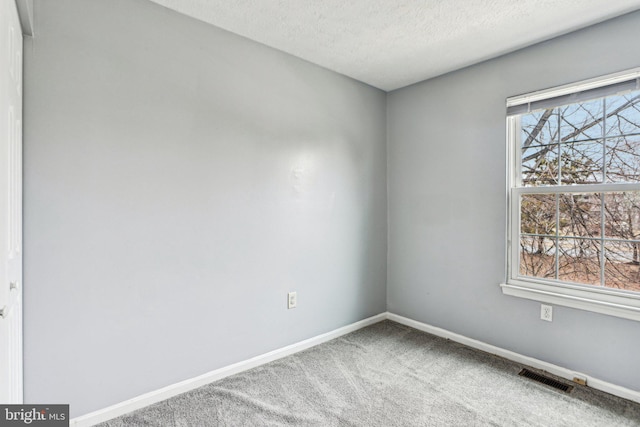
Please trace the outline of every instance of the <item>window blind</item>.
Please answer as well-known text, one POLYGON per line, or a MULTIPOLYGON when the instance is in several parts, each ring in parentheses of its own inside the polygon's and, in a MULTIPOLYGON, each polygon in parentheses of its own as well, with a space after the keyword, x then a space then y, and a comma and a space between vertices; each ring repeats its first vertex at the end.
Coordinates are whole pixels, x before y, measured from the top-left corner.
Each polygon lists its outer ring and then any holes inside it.
POLYGON ((553 108, 559 106, 583 102, 614 95, 618 95, 623 93, 640 89, 640 77, 636 76, 627 80, 617 82, 593 88, 589 88, 566 94, 556 95, 549 93, 549 97, 538 99, 538 96, 529 96, 534 100, 527 100, 528 96, 517 97, 517 99, 522 99, 522 102, 515 101, 507 107, 507 116, 512 116, 529 113, 538 110, 553 108))

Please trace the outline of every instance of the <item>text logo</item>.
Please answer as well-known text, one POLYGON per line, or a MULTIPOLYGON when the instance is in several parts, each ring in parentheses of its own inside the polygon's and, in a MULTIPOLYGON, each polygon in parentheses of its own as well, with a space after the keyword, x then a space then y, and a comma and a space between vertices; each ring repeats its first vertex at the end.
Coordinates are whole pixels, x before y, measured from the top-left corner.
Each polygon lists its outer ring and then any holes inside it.
POLYGON ((69 405, 57 405, 0 405, 0 425, 9 427, 12 426, 26 426, 49 427, 69 427, 69 405))

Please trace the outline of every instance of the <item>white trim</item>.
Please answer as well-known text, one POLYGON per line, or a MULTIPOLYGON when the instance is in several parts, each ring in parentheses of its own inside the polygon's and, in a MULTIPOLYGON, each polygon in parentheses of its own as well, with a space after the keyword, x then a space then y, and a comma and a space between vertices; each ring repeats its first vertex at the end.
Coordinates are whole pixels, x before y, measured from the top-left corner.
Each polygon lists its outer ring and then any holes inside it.
POLYGON ((0 80, 10 90, 1 92, 0 111, 2 116, 0 128, 0 139, 3 147, 0 161, 3 172, 0 195, 1 203, 2 239, 5 244, 5 249, 0 257, 0 308, 2 312, 0 319, 0 346, 2 353, 0 368, 0 399, 3 403, 18 404, 23 403, 23 370, 22 267, 22 151, 23 116, 22 112, 23 100, 23 40, 18 11, 14 0, 0 0, 0 31, 3 35, 0 49, 2 53, 0 60, 0 80))
MULTIPOLYGON (((520 135, 519 114, 507 116, 507 151, 508 155, 507 176, 507 232, 506 251, 507 266, 506 283, 500 284, 503 294, 599 313, 632 320, 640 321, 640 294, 611 288, 574 284, 558 280, 557 273, 558 252, 556 250, 556 276, 554 282, 540 278, 526 277, 520 275, 520 257, 519 244, 521 236, 520 224, 521 198, 524 194, 556 194, 556 210, 559 210, 557 194, 600 193, 623 191, 640 191, 640 183, 611 183, 568 185, 556 185, 523 187, 521 182, 520 135)), ((598 88, 622 82, 636 80, 636 89, 640 88, 640 67, 629 70, 527 94, 507 98, 507 108, 598 88)), ((601 235, 597 240, 602 244, 609 240, 604 233, 604 223, 601 235)), ((557 223, 555 239, 560 238, 558 225, 557 223)), ((604 278, 604 267, 601 267, 601 277, 604 278)), ((601 253, 601 265, 605 263, 601 253)), ((556 222, 560 218, 556 211, 556 222)))
POLYGON ((211 383, 229 376, 248 370, 326 342, 384 320, 390 320, 452 341, 532 367, 543 370, 563 378, 572 380, 576 377, 581 378, 586 378, 588 386, 628 400, 640 403, 640 392, 617 385, 537 359, 530 357, 467 337, 453 332, 417 321, 392 313, 386 312, 335 330, 229 366, 218 369, 194 378, 190 379, 159 389, 111 406, 70 420, 70 426, 77 427, 89 427, 167 399, 177 395, 211 383))
POLYGON ((238 373, 248 370, 307 349, 387 319, 387 313, 382 313, 377 315, 297 343, 215 370, 196 377, 179 382, 108 407, 70 420, 70 426, 79 427, 85 427, 92 426, 178 395, 238 373))
POLYGON ((570 94, 574 93, 606 86, 634 79, 640 78, 640 67, 632 69, 578 82, 520 95, 509 97, 506 101, 507 107, 515 106, 529 103, 541 100, 570 94))
POLYGON ((613 192, 636 191, 640 191, 640 184, 636 183, 613 183, 595 184, 568 184, 558 185, 540 186, 522 187, 514 186, 513 190, 516 194, 513 196, 518 196, 524 194, 564 194, 587 193, 600 193, 613 192))
POLYGON ((518 282, 510 279, 509 283, 501 284, 503 294, 543 302, 599 313, 632 320, 640 321, 640 305, 637 300, 637 295, 627 296, 608 295, 591 291, 557 286, 551 286, 539 283, 518 282))
POLYGON ((519 271, 519 253, 512 248, 519 246, 519 241, 514 242, 511 228, 513 224, 519 224, 520 220, 520 213, 519 209, 511 209, 511 205, 513 196, 511 188, 514 183, 519 183, 521 174, 519 158, 520 154, 520 134, 519 130, 520 124, 520 116, 507 117, 507 145, 506 149, 507 155, 506 200, 507 206, 506 231, 507 243, 505 247, 506 251, 506 278, 511 277, 511 271, 519 271), (517 142, 514 145, 513 141, 517 142))
POLYGON ((508 350, 489 344, 443 329, 391 313, 387 313, 387 319, 443 338, 446 338, 459 343, 488 353, 497 355, 518 363, 539 369, 572 381, 575 377, 587 379, 587 385, 592 388, 600 390, 625 399, 640 403, 640 391, 636 391, 595 378, 581 373, 508 350))

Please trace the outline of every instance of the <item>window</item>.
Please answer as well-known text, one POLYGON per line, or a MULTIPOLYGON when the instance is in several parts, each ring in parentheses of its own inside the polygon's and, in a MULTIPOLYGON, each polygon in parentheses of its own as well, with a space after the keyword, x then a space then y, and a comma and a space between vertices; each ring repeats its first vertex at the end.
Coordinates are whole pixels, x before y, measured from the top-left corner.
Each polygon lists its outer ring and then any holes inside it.
POLYGON ((640 69, 507 99, 507 123, 509 163, 509 207, 507 282, 501 286, 505 294, 568 306, 640 321, 640 69))

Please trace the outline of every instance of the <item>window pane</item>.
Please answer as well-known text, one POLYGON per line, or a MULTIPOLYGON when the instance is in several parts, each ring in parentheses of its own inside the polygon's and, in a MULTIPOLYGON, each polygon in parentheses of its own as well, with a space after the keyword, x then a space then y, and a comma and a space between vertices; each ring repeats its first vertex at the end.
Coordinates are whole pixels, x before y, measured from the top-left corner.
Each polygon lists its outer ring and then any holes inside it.
POLYGON ((521 126, 521 143, 523 148, 552 144, 558 142, 558 121, 557 110, 551 109, 548 110, 538 111, 527 114, 521 116, 520 120, 521 126))
POLYGON ((573 104, 559 108, 560 120, 560 138, 562 142, 579 141, 587 141, 595 139, 601 139, 603 135, 603 102, 602 99, 578 104, 573 104))
POLYGON ((624 95, 608 97, 605 101, 607 118, 606 121, 607 136, 616 136, 634 134, 640 133, 640 91, 635 91, 624 95))
POLYGON ((523 195, 521 199, 521 227, 520 229, 522 233, 533 234, 554 235, 556 227, 556 196, 552 194, 534 194, 532 195, 523 195))
MULTIPOLYGON (((514 224, 513 233, 518 233, 519 243, 519 260, 518 275, 572 283, 640 291, 640 191, 625 191, 629 186, 607 185, 608 192, 589 188, 591 184, 617 184, 640 183, 640 89, 628 93, 541 110, 521 115, 513 123, 521 125, 511 147, 520 150, 519 164, 514 165, 520 174, 514 185, 528 188, 518 199, 512 200, 512 207, 519 210, 519 224, 514 224), (552 194, 525 194, 530 191, 541 192, 550 191, 552 194)), ((563 97, 561 102, 566 102, 570 97, 563 97)))
POLYGON ((557 109, 547 109, 549 110, 538 111, 520 116, 521 132, 521 157, 522 173, 521 177, 523 185, 527 186, 548 185, 557 185, 558 169, 558 120, 557 109))
POLYGON ((606 142, 607 152, 606 156, 607 178, 608 182, 640 182, 640 135, 632 135, 630 136, 620 136, 607 138, 606 142))
POLYGON ((601 235, 601 198, 599 193, 583 193, 581 194, 559 194, 559 201, 560 225, 560 234, 563 236, 588 237, 596 237, 601 235))
POLYGON ((521 177, 523 186, 558 185, 558 144, 552 144, 553 145, 531 147, 522 151, 522 160, 521 177))
POLYGON ((547 278, 555 279, 555 247, 553 239, 537 236, 523 236, 520 241, 520 275, 532 277, 547 278))
POLYGON ((559 267, 559 271, 558 278, 563 281, 585 284, 600 285, 600 241, 592 239, 559 239, 559 257, 558 261, 559 267))
POLYGON ((561 180, 562 184, 576 184, 595 183, 602 182, 603 175, 602 171, 604 150, 603 149, 602 140, 579 142, 561 144, 561 180))
POLYGON ((640 248, 640 243, 636 242, 605 242, 605 286, 607 287, 635 291, 640 291, 640 258, 639 254, 640 248))
POLYGON ((610 238, 629 240, 640 239, 640 192, 634 191, 629 192, 623 192, 609 193, 605 194, 605 237, 610 238))

